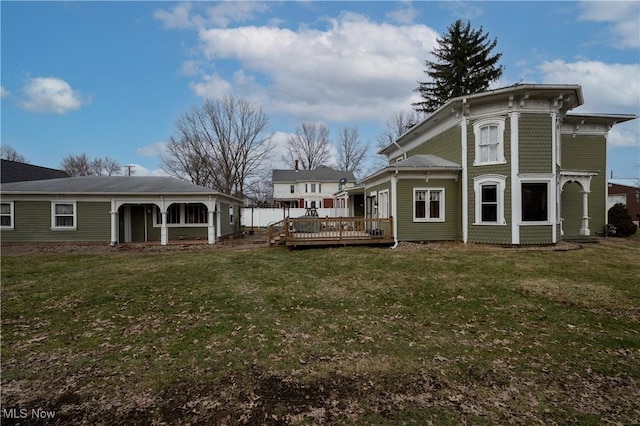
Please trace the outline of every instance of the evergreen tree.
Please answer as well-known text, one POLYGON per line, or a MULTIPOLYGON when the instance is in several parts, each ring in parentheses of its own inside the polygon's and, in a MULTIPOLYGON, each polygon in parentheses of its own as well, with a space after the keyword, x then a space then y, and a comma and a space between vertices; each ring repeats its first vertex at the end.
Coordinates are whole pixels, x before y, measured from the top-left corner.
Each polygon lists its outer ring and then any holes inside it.
POLYGON ((450 25, 442 39, 438 39, 438 45, 432 53, 436 57, 435 61, 424 60, 427 68, 424 72, 430 77, 430 81, 424 82, 419 82, 419 87, 414 90, 420 93, 424 101, 412 104, 416 111, 429 113, 436 110, 450 99, 456 97, 480 92, 488 88, 490 83, 500 78, 503 72, 503 66, 496 66, 502 54, 491 55, 491 51, 495 48, 498 39, 488 40, 490 34, 484 34, 481 26, 479 30, 472 29, 469 21, 464 25, 461 20, 457 20, 454 24, 450 25))

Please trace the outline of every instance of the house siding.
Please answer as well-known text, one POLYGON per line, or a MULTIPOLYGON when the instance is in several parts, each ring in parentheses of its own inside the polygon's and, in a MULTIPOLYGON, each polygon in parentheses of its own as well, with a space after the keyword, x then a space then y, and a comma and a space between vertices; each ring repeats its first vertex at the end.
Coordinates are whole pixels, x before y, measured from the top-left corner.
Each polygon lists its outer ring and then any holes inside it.
POLYGON ((235 231, 235 227, 238 222, 239 218, 239 207, 234 205, 234 222, 232 225, 229 221, 229 208, 230 204, 220 202, 220 212, 217 214, 220 214, 220 228, 222 236, 233 234, 235 231))
POLYGON ((519 119, 519 139, 518 150, 519 156, 519 173, 543 173, 548 174, 553 172, 552 147, 553 149, 552 138, 553 135, 552 130, 553 123, 550 114, 522 114, 519 119))
MULTIPOLYGON (((569 170, 587 170, 599 173, 591 179, 589 199, 589 225, 592 235, 603 235, 607 221, 607 196, 606 161, 606 141, 604 136, 594 135, 579 135, 574 136, 566 134, 562 134, 562 169, 569 170)), ((562 193, 562 208, 561 213, 563 220, 563 228, 566 235, 579 235, 580 221, 582 214, 582 193, 579 185, 572 183, 564 186, 562 193)))
POLYGON ((408 180, 400 179, 397 185, 398 198, 397 221, 398 241, 426 241, 449 240, 458 240, 462 238, 461 213, 461 184, 452 179, 431 179, 426 184, 424 180, 412 179, 408 180), (413 196, 414 188, 444 188, 445 207, 444 212, 445 222, 413 222, 413 196))
POLYGON ((527 244, 548 244, 552 242, 553 232, 551 225, 534 225, 530 226, 520 226, 520 244, 526 245, 527 244))
POLYGON ((76 215, 77 223, 76 230, 60 231, 51 229, 51 201, 25 201, 15 200, 14 205, 14 230, 1 230, 2 242, 59 242, 63 241, 80 242, 110 242, 110 202, 76 202, 76 215))
POLYGON ((511 156, 511 127, 510 120, 505 116, 501 116, 505 121, 505 129, 503 137, 504 143, 504 156, 508 163, 504 164, 473 166, 475 158, 475 139, 473 130, 473 126, 476 120, 469 120, 467 132, 468 137, 467 164, 469 165, 468 170, 468 192, 469 196, 468 209, 469 226, 468 237, 468 241, 473 242, 497 244, 511 244, 512 239, 511 232, 511 180, 510 178, 511 168, 509 160, 511 156), (488 174, 492 174, 501 175, 506 177, 506 184, 504 194, 504 218, 507 225, 474 225, 475 219, 475 208, 476 198, 474 190, 474 178, 488 174))
POLYGON ((462 146, 461 142, 462 134, 460 125, 456 125, 419 146, 407 152, 407 157, 422 154, 432 154, 456 163, 460 163, 462 159, 462 146))

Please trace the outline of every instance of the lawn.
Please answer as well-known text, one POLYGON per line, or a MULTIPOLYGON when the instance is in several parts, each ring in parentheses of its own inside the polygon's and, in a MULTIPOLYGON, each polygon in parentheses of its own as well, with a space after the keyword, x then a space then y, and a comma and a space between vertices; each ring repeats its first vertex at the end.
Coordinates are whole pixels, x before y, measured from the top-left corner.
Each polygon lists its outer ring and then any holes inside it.
POLYGON ((126 254, 119 252, 95 254, 33 254, 2 257, 2 422, 33 422, 39 410, 50 410, 60 424, 504 424, 628 424, 640 422, 640 239, 615 239, 569 251, 529 250, 462 244, 402 245, 397 249, 364 247, 289 251, 283 248, 126 254))

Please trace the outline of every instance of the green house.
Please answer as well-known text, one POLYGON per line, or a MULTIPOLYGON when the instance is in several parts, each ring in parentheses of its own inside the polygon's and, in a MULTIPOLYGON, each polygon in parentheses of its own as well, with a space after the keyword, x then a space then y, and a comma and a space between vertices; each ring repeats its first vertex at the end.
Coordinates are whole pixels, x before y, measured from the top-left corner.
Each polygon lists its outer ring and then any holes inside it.
POLYGON ((219 237, 234 234, 239 228, 239 212, 242 200, 199 186, 169 177, 88 176, 6 183, 0 189, 1 202, 0 227, 1 242, 103 242, 112 244, 134 242, 158 241, 165 246, 170 240, 187 239, 202 239, 213 245, 219 237))
POLYGON ((366 217, 393 217, 395 241, 420 241, 451 240, 500 244, 553 244, 563 239, 604 234, 607 215, 607 135, 613 125, 637 118, 633 115, 579 114, 568 112, 584 104, 580 85, 549 85, 527 84, 513 86, 452 99, 380 152, 388 158, 388 166, 363 179, 366 217))

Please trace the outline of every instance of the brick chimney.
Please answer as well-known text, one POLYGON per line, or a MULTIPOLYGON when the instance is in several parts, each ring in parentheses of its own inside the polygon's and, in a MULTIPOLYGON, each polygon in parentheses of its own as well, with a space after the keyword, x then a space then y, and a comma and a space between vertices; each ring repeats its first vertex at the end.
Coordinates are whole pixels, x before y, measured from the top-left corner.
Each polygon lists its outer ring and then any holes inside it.
POLYGON ((300 160, 295 160, 295 164, 294 169, 296 172, 299 170, 299 165, 298 167, 299 161, 300 160))

